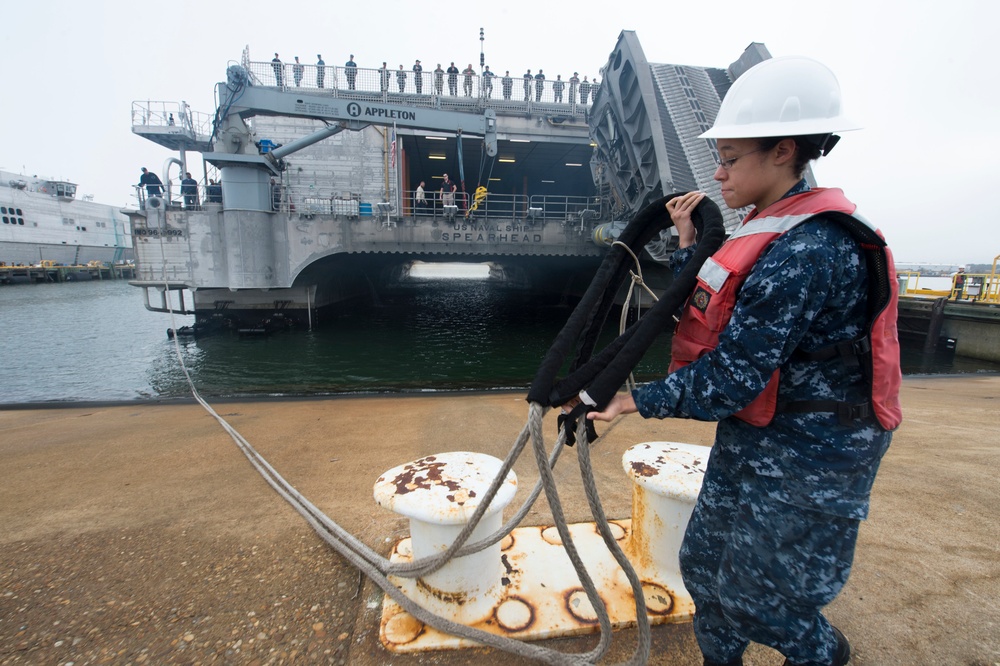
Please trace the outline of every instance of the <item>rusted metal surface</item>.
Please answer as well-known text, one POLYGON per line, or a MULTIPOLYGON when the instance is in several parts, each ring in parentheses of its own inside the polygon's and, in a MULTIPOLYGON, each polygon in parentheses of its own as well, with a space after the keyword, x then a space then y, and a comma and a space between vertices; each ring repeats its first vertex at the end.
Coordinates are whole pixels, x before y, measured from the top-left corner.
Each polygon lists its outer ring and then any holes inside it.
MULTIPOLYGON (((525 640, 598 633, 597 616, 554 529, 546 525, 516 528, 511 534, 510 545, 504 548, 499 559, 503 569, 501 595, 488 618, 468 625, 495 634, 525 640)), ((627 579, 604 544, 593 523, 577 523, 569 526, 570 533, 606 605, 614 629, 634 626, 636 621, 633 595, 627 579)), ((379 637, 388 650, 403 653, 472 647, 477 643, 451 636, 419 623, 389 598, 385 596, 379 637)), ((641 575, 650 622, 654 624, 690 621, 694 611, 693 603, 683 587, 677 588, 662 580, 641 575)), ((612 520, 611 526, 620 544, 625 545, 630 538, 632 520, 612 520)), ((394 547, 391 559, 398 562, 410 561, 408 539, 403 539, 394 547)))
MULTIPOLYGON (((664 582, 669 590, 683 590, 678 554, 689 519, 700 490, 710 451, 709 447, 673 442, 649 442, 633 446, 623 454, 622 464, 625 471, 633 481, 632 512, 632 533, 624 549, 641 578, 653 577, 664 582)), ((658 603, 655 594, 653 602, 658 603)))
MULTIPOLYGON (((474 573, 480 582, 468 579, 460 585, 450 579, 444 592, 425 581, 394 580, 405 594, 435 613, 491 633, 528 640, 599 632, 598 615, 580 582, 554 525, 516 528, 496 551, 483 551, 474 573), (482 619, 465 622, 462 618, 472 595, 482 619), (498 585, 486 586, 482 580, 498 580, 498 585), (492 600, 492 605, 484 615, 484 606, 492 600)), ((673 442, 651 442, 634 446, 624 454, 622 464, 633 485, 632 519, 611 521, 610 528, 640 577, 650 623, 683 622, 693 617, 694 606, 680 579, 678 556, 679 545, 701 486, 710 448, 673 442)), ((636 624, 633 592, 624 573, 618 566, 593 523, 577 523, 568 529, 616 629, 636 624)), ((468 647, 476 644, 422 625, 389 598, 385 596, 380 635, 383 644, 392 651, 407 652, 468 647)), ((462 455, 443 467, 439 456, 431 456, 389 472, 378 481, 386 487, 403 487, 402 497, 411 497, 415 491, 434 491, 465 469, 477 471, 487 466, 480 462, 470 463, 462 455)), ((405 538, 393 548, 392 561, 404 562, 420 556, 420 549, 405 538)), ((424 539, 427 528, 413 520, 411 525, 412 540, 424 539)), ((442 504, 454 502, 438 494, 435 500, 442 504)), ((422 507, 424 514, 442 507, 422 507)), ((458 488, 473 488, 474 484, 462 483, 458 488)))
MULTIPOLYGON (((407 517, 438 525, 465 524, 475 511, 503 463, 494 457, 470 452, 449 452, 430 456, 394 468, 381 475, 374 485, 375 501, 383 507, 407 517)), ((511 471, 493 503, 502 508, 513 498, 517 488, 516 475, 511 471)))
MULTIPOLYGON (((374 497, 380 505, 410 518, 410 539, 396 545, 393 556, 410 560, 438 555, 450 546, 471 517, 502 467, 502 461, 491 456, 468 452, 452 452, 429 456, 397 467, 380 476, 374 487, 374 497)), ((512 569, 500 551, 514 542, 508 538, 479 552, 451 560, 437 571, 419 579, 393 578, 394 582, 412 599, 433 612, 460 623, 473 623, 491 617, 502 595, 503 584, 512 569)), ((473 542, 500 530, 503 510, 515 494, 517 485, 516 474, 510 472, 470 538, 473 542)), ((390 644, 421 634, 412 630, 412 623, 401 618, 390 625, 384 624, 390 644)))
POLYGON ((674 442, 645 442, 629 448, 623 456, 623 466, 626 472, 635 483, 660 495, 691 503, 697 499, 710 451, 710 447, 674 442))

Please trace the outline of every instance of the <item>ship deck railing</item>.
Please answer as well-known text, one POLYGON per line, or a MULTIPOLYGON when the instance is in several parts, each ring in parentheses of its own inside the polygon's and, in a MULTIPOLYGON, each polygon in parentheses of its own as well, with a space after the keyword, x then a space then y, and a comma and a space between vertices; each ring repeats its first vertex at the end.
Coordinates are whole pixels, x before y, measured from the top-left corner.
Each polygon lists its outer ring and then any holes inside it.
POLYGON ((424 205, 418 203, 416 190, 404 190, 403 201, 363 202, 358 194, 328 190, 312 186, 298 186, 292 185, 275 192, 273 203, 275 211, 304 215, 336 215, 348 217, 416 217, 459 222, 479 220, 486 218, 522 221, 526 223, 557 221, 567 224, 581 224, 585 226, 592 221, 607 219, 609 206, 605 197, 552 194, 527 196, 515 194, 488 193, 477 200, 473 192, 455 192, 453 203, 439 190, 424 191, 424 205))
POLYGON ((161 128, 174 127, 186 130, 193 135, 211 135, 213 115, 192 110, 185 102, 157 101, 133 101, 131 112, 132 126, 161 127, 161 128))
POLYGON ((901 270, 896 272, 900 285, 900 297, 933 299, 944 298, 951 300, 972 303, 1000 304, 1000 274, 995 263, 991 273, 963 273, 964 279, 963 283, 959 286, 955 275, 951 276, 951 287, 945 290, 921 288, 918 283, 922 274, 918 271, 901 270))
POLYGON ((439 83, 434 71, 413 72, 409 69, 353 68, 327 65, 323 67, 324 75, 318 78, 320 68, 316 65, 249 61, 243 63, 250 75, 251 84, 328 95, 336 98, 399 104, 421 107, 484 109, 522 113, 539 112, 584 117, 593 100, 589 91, 586 103, 581 98, 580 89, 564 80, 562 95, 557 94, 554 78, 541 81, 531 79, 527 91, 522 76, 511 75, 512 83, 509 92, 504 88, 502 75, 487 77, 478 74, 469 75, 458 74, 453 88, 448 74, 444 74, 439 83), (301 79, 295 76, 295 67, 302 67, 301 79), (399 79, 400 72, 406 77, 399 79))

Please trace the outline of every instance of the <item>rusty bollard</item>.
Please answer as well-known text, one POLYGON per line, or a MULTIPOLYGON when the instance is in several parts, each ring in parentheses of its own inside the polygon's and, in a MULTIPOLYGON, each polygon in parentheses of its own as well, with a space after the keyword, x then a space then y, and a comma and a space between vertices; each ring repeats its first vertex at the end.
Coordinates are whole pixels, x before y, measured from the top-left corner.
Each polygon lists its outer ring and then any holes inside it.
POLYGON ((624 469, 633 482, 632 509, 632 533, 624 550, 642 579, 658 581, 671 590, 686 595, 681 578, 679 562, 679 550, 689 520, 700 490, 710 451, 710 447, 674 442, 648 442, 635 445, 626 451, 622 460, 624 469))
MULTIPOLYGON (((374 498, 379 505, 409 518, 412 558, 419 559, 445 551, 454 541, 475 511, 502 465, 502 461, 491 456, 469 452, 449 452, 429 456, 396 467, 381 475, 374 485, 374 498)), ((408 597, 433 613, 467 625, 474 624, 490 617, 503 592, 501 581, 504 569, 501 559, 501 546, 499 542, 476 553, 452 560, 436 572, 417 579, 391 577, 408 597)), ((467 544, 479 540, 497 531, 502 526, 503 510, 514 497, 517 487, 516 474, 511 470, 467 544)))

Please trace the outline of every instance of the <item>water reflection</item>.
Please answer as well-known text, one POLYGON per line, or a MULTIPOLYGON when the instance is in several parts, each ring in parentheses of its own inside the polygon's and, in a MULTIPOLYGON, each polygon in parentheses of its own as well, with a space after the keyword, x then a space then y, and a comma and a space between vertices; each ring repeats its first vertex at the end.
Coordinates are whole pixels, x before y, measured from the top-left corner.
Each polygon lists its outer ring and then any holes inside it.
MULTIPOLYGON (((384 295, 379 306, 349 307, 317 331, 284 333, 268 338, 243 338, 223 335, 178 342, 185 363, 198 390, 207 397, 269 395, 313 395, 412 391, 528 388, 542 358, 571 311, 545 304, 525 294, 509 291, 483 281, 454 279, 421 284, 384 295)), ((109 400, 185 396, 190 395, 171 340, 165 335, 171 318, 143 309, 140 290, 120 282, 0 287, 0 335, 4 340, 5 394, 1 402, 109 400)), ((941 353, 924 356, 918 344, 903 344, 904 374, 1000 372, 1000 366, 941 353)), ((660 377, 669 363, 669 338, 665 335, 647 354, 635 373, 640 381, 660 377)), ((192 317, 176 317, 175 326, 192 324, 192 317)))

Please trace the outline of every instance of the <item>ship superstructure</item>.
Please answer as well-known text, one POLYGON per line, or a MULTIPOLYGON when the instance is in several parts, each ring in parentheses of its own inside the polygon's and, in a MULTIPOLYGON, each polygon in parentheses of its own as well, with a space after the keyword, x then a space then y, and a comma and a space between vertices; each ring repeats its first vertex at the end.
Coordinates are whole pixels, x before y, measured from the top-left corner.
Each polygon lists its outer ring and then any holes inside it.
MULTIPOLYGON (((146 200, 131 215, 136 228, 137 280, 151 310, 179 309, 196 315, 198 321, 259 330, 266 321, 313 324, 324 309, 400 281, 416 261, 487 263, 492 277, 514 286, 567 298, 580 294, 618 230, 650 201, 676 190, 701 189, 722 203, 712 176, 714 142, 696 137, 713 120, 722 96, 744 67, 768 56, 762 45, 753 45, 727 69, 650 64, 632 32, 624 31, 604 68, 600 85, 570 82, 464 72, 454 81, 435 72, 287 64, 250 59, 248 51, 217 86, 215 114, 196 114, 183 103, 133 103, 133 132, 179 153, 163 165, 167 195, 146 200), (186 173, 191 152, 198 152, 211 170, 199 184, 198 197, 186 201, 168 172, 186 173), (170 292, 192 295, 182 306, 170 301, 170 292)), ((646 249, 646 280, 666 279, 662 262, 676 245, 669 232, 646 249)), ((739 211, 729 211, 726 220, 729 229, 739 224, 739 211)))

